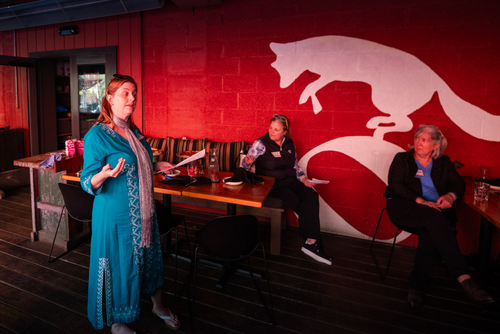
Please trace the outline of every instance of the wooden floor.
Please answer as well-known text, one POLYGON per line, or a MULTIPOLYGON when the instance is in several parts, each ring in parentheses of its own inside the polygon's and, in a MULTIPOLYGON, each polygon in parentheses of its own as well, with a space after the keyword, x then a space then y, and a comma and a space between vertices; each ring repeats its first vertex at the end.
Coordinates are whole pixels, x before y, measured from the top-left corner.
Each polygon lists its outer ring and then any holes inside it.
MULTIPOLYGON (((300 251, 301 241, 295 228, 289 228, 283 232, 282 252, 280 256, 267 255, 277 325, 272 327, 249 278, 239 275, 233 276, 225 289, 219 290, 214 287, 222 272, 217 268, 199 266, 195 329, 190 328, 188 306, 185 293, 176 303, 173 296, 174 258, 164 258, 165 271, 163 301, 178 314, 182 324, 178 333, 298 333, 500 333, 500 312, 498 304, 485 308, 467 303, 457 284, 449 279, 443 266, 439 264, 433 272, 424 307, 415 311, 406 302, 408 277, 415 249, 397 246, 389 275, 383 282, 380 278, 378 266, 384 266, 390 249, 387 245, 377 244, 372 255, 367 241, 332 235, 323 236, 326 252, 333 258, 333 266, 327 266, 310 260, 300 251)), ((23 187, 6 192, 10 196, 0 201, 0 333, 110 333, 108 328, 96 332, 86 317, 87 290, 90 243, 85 243, 51 264, 46 263, 50 245, 30 242, 31 222, 29 188, 23 187)), ((140 319, 129 326, 140 334, 169 332, 162 322, 152 314, 150 300, 144 299, 141 306, 142 311, 140 319)), ((215 215, 208 213, 175 208, 176 213, 186 214, 190 237, 215 215)), ((498 299, 500 298, 500 277, 495 275, 484 278, 475 274, 476 279, 498 299)), ((261 239, 269 249, 269 223, 262 222, 261 227, 261 239)), ((178 274, 181 282, 188 274, 189 264, 179 260, 178 274)), ((257 253, 252 262, 260 270, 264 266, 257 253)), ((187 256, 187 248, 185 243, 180 253, 187 256)))

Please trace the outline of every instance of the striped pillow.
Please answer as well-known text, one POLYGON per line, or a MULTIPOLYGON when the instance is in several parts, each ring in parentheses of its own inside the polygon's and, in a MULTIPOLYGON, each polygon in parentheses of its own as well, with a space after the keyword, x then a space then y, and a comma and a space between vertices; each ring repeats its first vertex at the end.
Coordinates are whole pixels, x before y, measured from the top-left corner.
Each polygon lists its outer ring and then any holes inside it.
POLYGON ((145 137, 146 140, 152 148, 156 148, 157 149, 162 150, 162 152, 159 157, 158 161, 165 161, 166 151, 167 140, 165 138, 161 138, 145 137))
MULTIPOLYGON (((218 148, 218 159, 219 167, 220 171, 226 171, 233 172, 239 167, 240 161, 240 151, 245 149, 246 141, 228 142, 211 142, 207 141, 205 148, 208 154, 210 148, 218 148)), ((208 155, 206 158, 206 166, 208 166, 208 155)))
POLYGON ((178 157, 177 154, 184 151, 197 150, 202 150, 205 146, 205 139, 182 139, 167 137, 166 140, 167 144, 166 147, 165 160, 173 164, 177 164, 183 160, 183 158, 178 157))

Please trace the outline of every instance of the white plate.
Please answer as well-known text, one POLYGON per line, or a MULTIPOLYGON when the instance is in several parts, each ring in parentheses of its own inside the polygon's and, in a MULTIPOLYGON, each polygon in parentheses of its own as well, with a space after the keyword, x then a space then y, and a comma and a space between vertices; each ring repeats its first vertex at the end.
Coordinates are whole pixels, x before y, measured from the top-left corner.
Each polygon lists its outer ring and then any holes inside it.
POLYGON ((223 182, 227 185, 240 185, 244 182, 243 181, 233 182, 226 182, 227 179, 232 178, 229 176, 224 178, 223 177, 223 182))
POLYGON ((174 170, 172 174, 172 172, 168 174, 165 174, 170 177, 174 177, 180 174, 182 172, 179 170, 174 170))

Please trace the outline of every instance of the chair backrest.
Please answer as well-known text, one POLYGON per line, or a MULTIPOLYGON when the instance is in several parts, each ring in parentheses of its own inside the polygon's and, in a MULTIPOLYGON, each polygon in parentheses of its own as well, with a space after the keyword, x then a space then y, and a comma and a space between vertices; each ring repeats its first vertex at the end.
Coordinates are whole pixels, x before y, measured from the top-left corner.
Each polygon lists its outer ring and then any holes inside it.
POLYGON ((157 222, 159 229, 160 236, 167 233, 174 227, 178 226, 180 222, 176 218, 167 208, 165 205, 155 200, 155 207, 157 218, 157 222))
POLYGON ((225 216, 214 219, 207 223, 202 230, 197 233, 196 240, 197 244, 211 257, 221 260, 232 261, 244 258, 250 255, 255 249, 258 244, 258 226, 256 217, 249 215, 240 215, 236 216, 225 216))
POLYGON ((93 206, 94 196, 87 193, 79 186, 68 184, 63 183, 59 183, 58 185, 63 197, 64 203, 66 207, 68 214, 73 218, 77 220, 86 222, 92 220, 92 210, 93 206))

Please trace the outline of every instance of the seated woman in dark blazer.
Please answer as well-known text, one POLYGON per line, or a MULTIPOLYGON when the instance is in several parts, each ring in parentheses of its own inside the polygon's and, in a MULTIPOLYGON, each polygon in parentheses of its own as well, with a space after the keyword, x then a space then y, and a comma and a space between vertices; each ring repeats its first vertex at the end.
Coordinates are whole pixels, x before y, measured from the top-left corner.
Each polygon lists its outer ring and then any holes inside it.
POLYGON ((426 287, 428 275, 438 259, 442 258, 448 269, 450 276, 461 284, 464 292, 470 301, 477 303, 489 303, 494 302, 493 298, 485 291, 480 288, 470 277, 470 271, 460 251, 454 229, 457 220, 457 216, 452 206, 454 202, 465 193, 465 183, 448 157, 443 155, 447 145, 447 140, 436 126, 428 125, 422 125, 415 131, 414 140, 414 148, 410 151, 397 154, 390 166, 388 184, 384 195, 387 199, 387 211, 392 222, 398 226, 416 229, 418 234, 418 246, 413 269, 409 281, 409 287, 408 301, 412 307, 422 306, 423 300, 423 292, 426 287))
POLYGON ((315 185, 309 181, 297 162, 295 146, 289 136, 290 121, 284 116, 275 114, 271 119, 268 133, 255 141, 249 150, 242 164, 245 169, 249 169, 254 162, 256 166, 256 174, 274 177, 276 182, 268 196, 280 198, 286 206, 299 215, 299 234, 305 241, 301 249, 304 253, 317 261, 331 265, 331 259, 324 253, 320 238, 319 203, 318 193, 311 188, 315 185))

